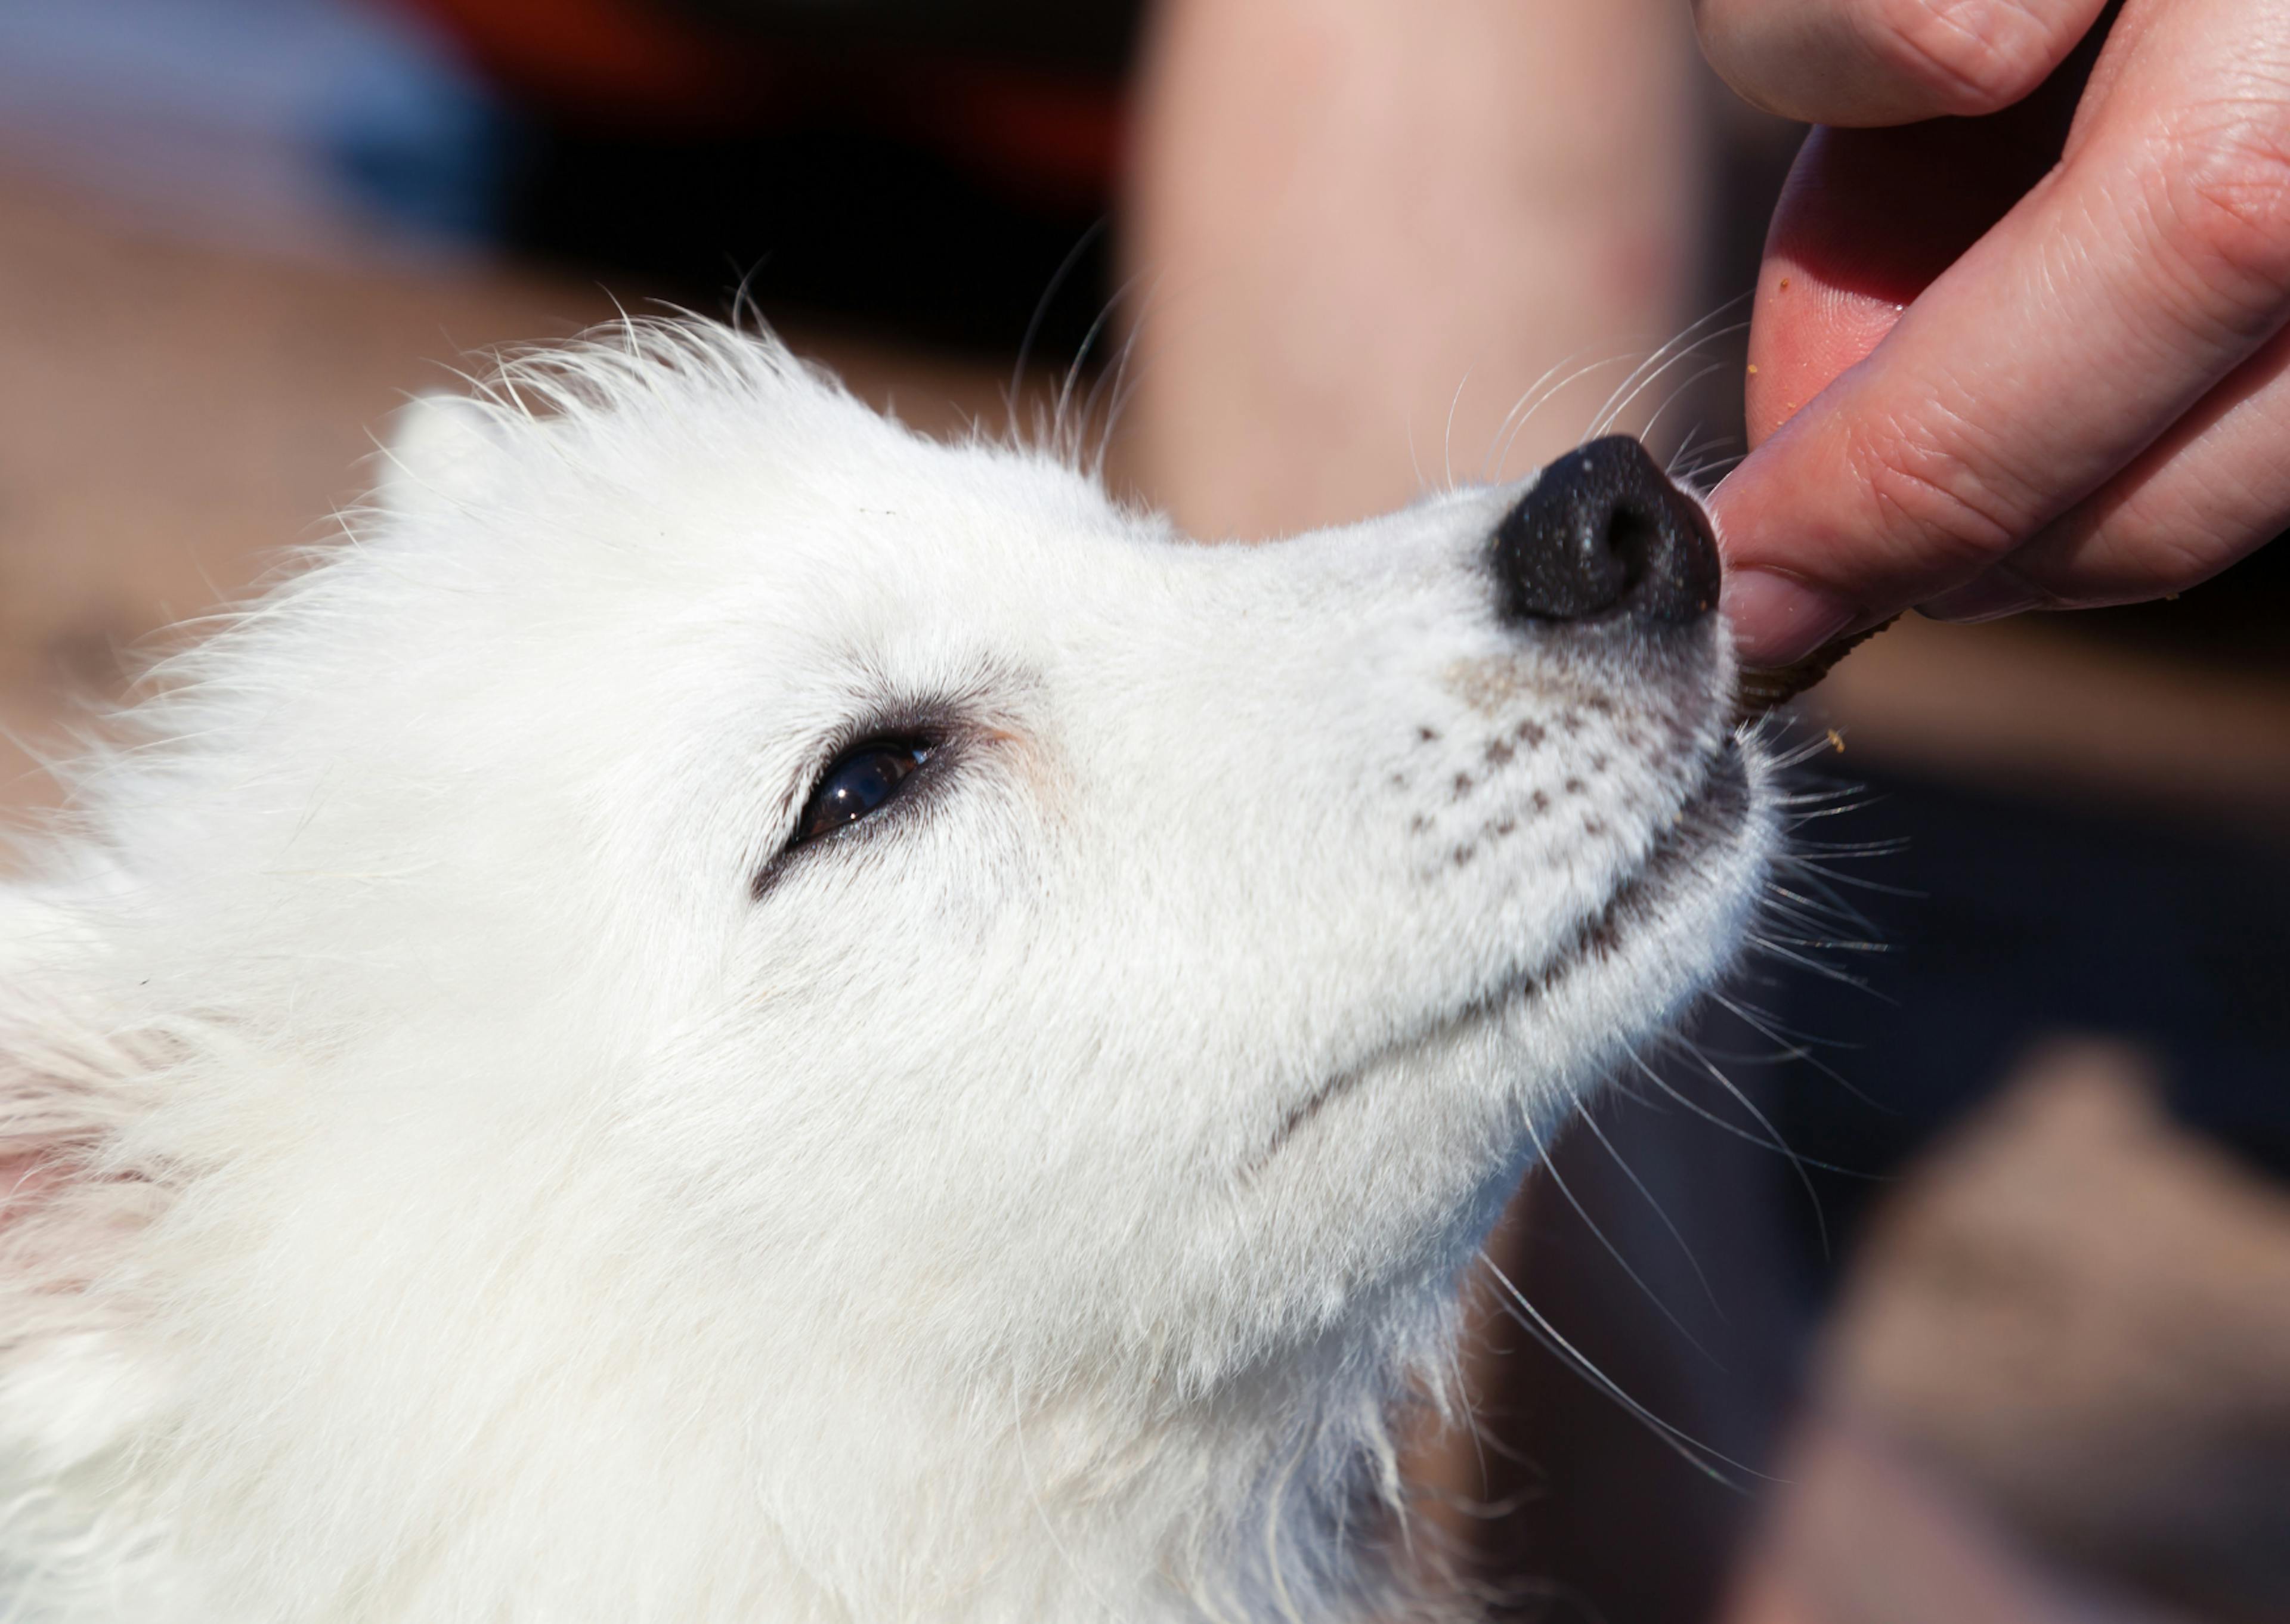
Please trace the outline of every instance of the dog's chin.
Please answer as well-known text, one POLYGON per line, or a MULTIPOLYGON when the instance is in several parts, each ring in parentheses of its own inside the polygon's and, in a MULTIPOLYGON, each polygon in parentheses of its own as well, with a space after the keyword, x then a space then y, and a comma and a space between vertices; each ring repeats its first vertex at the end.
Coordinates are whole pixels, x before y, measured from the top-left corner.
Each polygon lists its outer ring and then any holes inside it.
POLYGON ((1547 995, 1562 983, 1605 963, 1626 969, 1652 943, 1680 940, 1710 927, 1710 913, 1729 920, 1741 914, 1738 900, 1728 895, 1762 875, 1762 865, 1743 863, 1746 848, 1755 842, 1758 817, 1756 769, 1737 736, 1729 736, 1712 757, 1709 766, 1639 864, 1621 877, 1604 901, 1549 956, 1489 1002, 1496 1007, 1547 995))
POLYGON ((1531 1059, 1563 1052, 1597 1057, 1592 1064, 1573 1068, 1575 1087, 1588 1086, 1628 1046, 1669 1026, 1731 968, 1766 885, 1774 836, 1766 763, 1734 735, 1713 756, 1704 774, 1641 860, 1554 952, 1483 1002, 1475 1014, 1502 1030, 1531 1059))
POLYGON ((1275 1134, 1246 1164, 1253 1177, 1324 1116, 1363 1092, 1373 1089, 1396 1053, 1441 1047, 1477 1031, 1496 1030, 1532 1064, 1546 1063, 1554 1050, 1603 1051, 1635 1041, 1669 1021, 1728 968, 1765 876, 1769 817, 1762 788, 1764 764, 1731 736, 1713 756, 1705 773, 1637 866, 1625 873, 1600 904, 1549 954, 1426 1024, 1419 1036, 1333 1075, 1289 1108, 1275 1134), (1599 1031, 1565 1037, 1553 1028, 1581 1023, 1583 1009, 1604 1011, 1599 1031))

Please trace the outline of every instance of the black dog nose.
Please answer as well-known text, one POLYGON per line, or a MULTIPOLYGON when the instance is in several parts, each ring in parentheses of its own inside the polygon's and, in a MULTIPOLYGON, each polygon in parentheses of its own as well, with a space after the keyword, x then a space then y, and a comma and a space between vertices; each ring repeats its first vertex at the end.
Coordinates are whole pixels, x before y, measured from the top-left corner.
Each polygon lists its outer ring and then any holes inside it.
POLYGON ((1718 603, 1721 568, 1713 534, 1699 505, 1675 486, 1637 439, 1614 436, 1591 442, 1552 463, 1495 530, 1493 558, 1506 620, 1575 622, 1615 616, 1671 625, 1691 624, 1709 613, 1718 603))

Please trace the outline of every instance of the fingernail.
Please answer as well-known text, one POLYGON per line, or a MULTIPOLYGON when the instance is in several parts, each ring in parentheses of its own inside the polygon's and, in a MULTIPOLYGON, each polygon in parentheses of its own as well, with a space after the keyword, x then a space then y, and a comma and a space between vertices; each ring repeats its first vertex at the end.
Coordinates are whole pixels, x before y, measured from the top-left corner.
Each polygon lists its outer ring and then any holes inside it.
POLYGON ((1862 617, 1856 606, 1795 580, 1764 570, 1749 569, 1728 572, 1721 592, 1721 607, 1732 623, 1737 650, 1743 665, 1769 668, 1791 665, 1851 628, 1862 617))
POLYGON ((1936 620, 1961 623, 1984 622, 2046 605, 2050 597, 1998 570, 1992 570, 1917 607, 1920 615, 1936 620))

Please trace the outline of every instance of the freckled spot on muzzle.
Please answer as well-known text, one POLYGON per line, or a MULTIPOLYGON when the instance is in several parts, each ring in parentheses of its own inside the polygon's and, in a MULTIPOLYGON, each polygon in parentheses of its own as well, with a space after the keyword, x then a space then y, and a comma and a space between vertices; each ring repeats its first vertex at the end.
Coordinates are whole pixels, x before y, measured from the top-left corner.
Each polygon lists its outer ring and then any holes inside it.
POLYGON ((1463 658, 1450 663, 1441 673, 1442 685, 1477 714, 1492 718, 1510 708, 1522 697, 1545 697, 1549 691, 1530 680, 1521 660, 1512 656, 1463 658))

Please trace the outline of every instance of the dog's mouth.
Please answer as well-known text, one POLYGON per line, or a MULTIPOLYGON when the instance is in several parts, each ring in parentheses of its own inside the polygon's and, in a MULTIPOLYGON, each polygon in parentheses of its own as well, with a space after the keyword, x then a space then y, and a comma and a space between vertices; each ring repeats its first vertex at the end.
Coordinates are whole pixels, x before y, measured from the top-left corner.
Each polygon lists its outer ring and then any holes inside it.
POLYGON ((1602 905, 1539 964, 1437 1019, 1422 1032, 1333 1076, 1289 1108, 1270 1140, 1246 1165, 1252 1178, 1319 1115, 1374 1072, 1384 1057, 1435 1033, 1494 1018, 1509 1008, 1542 997, 1589 964, 1611 956, 1640 932, 1658 928, 1666 905, 1709 853, 1739 834, 1752 811, 1750 769, 1736 737, 1727 736, 1708 771, 1636 868, 1621 879, 1602 905))
POLYGON ((1609 956, 1635 932, 1655 926, 1665 902, 1707 853, 1740 832, 1750 812, 1750 772, 1737 738, 1728 734, 1699 786, 1677 812, 1637 867, 1618 884, 1605 904, 1518 987, 1486 1004, 1487 1009, 1517 996, 1539 996, 1591 960, 1609 956))

